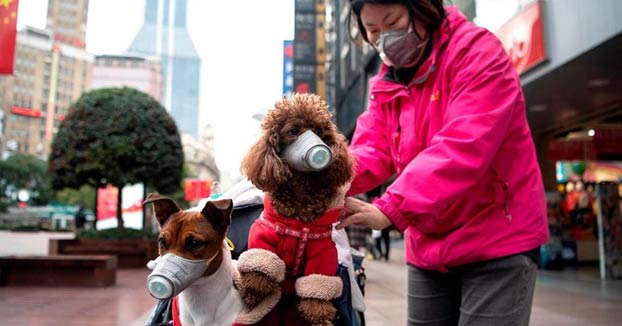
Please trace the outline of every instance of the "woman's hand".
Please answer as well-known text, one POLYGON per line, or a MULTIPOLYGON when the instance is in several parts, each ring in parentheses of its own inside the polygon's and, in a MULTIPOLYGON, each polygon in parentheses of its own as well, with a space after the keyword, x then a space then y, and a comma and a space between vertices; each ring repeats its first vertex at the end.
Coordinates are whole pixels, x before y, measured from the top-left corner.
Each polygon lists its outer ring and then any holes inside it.
POLYGON ((336 227, 336 229, 342 229, 352 224, 356 224, 366 226, 373 229, 380 230, 392 224, 391 221, 374 205, 352 197, 348 197, 345 201, 345 213, 340 222, 336 227))

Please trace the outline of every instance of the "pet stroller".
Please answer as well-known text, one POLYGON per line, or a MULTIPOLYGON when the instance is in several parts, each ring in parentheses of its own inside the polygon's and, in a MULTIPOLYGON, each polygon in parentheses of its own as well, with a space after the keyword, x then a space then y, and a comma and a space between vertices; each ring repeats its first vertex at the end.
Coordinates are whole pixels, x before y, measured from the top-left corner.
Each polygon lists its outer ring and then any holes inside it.
MULTIPOLYGON (((333 240, 337 246, 339 262, 337 274, 342 278, 344 287, 341 296, 333 302, 338 311, 334 326, 365 326, 364 310, 365 306, 363 298, 365 282, 365 274, 362 265, 364 254, 350 247, 347 236, 344 230, 337 231, 333 229, 333 240)), ((263 210, 263 193, 247 180, 243 180, 235 185, 220 198, 231 198, 234 202, 230 227, 227 235, 234 245, 231 255, 234 260, 238 259, 241 253, 248 249, 248 235, 250 228, 256 219, 260 217, 263 210)), ((146 325, 151 326, 165 326, 172 325, 172 299, 159 301, 149 318, 146 325)), ((208 199, 204 199, 197 206, 202 208, 208 199)))

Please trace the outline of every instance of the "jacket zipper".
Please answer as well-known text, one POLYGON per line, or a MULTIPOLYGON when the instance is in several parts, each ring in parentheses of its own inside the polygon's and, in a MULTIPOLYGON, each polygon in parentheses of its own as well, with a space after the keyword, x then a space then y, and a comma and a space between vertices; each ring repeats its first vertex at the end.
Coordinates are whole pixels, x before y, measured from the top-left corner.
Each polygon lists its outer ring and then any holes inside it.
POLYGON ((506 218, 510 221, 512 220, 512 215, 509 213, 508 204, 509 191, 507 183, 503 180, 501 180, 502 184, 502 187, 505 195, 504 202, 504 210, 506 218))
POLYGON ((490 168, 490 169, 496 177, 497 181, 501 183, 503 191, 504 191, 504 198, 503 205, 505 217, 510 221, 512 220, 512 216, 509 211, 508 207, 509 189, 507 182, 504 179, 500 178, 499 174, 491 167, 490 168))
MULTIPOLYGON (((401 124, 400 119, 402 107, 402 100, 398 98, 397 121, 397 130, 394 134, 394 139, 393 139, 396 150, 397 166, 396 171, 398 175, 402 172, 401 161, 400 143, 401 139, 401 124)), ((410 84, 406 84, 408 85, 404 85, 404 89, 407 95, 410 96, 410 84)))
POLYGON ((397 114, 397 129, 394 133, 393 136, 393 141, 396 152, 396 156, 397 162, 396 171, 398 175, 401 173, 401 155, 400 151, 401 131, 400 119, 401 111, 401 101, 398 101, 397 114))

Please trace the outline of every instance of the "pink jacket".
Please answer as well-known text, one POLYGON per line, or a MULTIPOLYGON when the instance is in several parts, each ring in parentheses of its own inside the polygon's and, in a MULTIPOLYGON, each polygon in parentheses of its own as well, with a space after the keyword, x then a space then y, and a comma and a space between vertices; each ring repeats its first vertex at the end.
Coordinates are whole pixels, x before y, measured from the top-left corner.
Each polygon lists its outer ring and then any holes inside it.
POLYGON ((455 7, 447 7, 447 18, 434 36, 431 54, 421 66, 408 86, 382 79, 388 69, 384 64, 379 74, 371 79, 368 110, 359 117, 351 148, 358 161, 357 175, 348 194, 356 194, 371 190, 396 174, 396 179, 374 203, 400 231, 406 230, 406 262, 421 268, 442 271, 451 267, 523 252, 536 248, 548 240, 545 197, 541 174, 526 117, 525 104, 519 79, 500 43, 493 34, 468 22, 455 7))

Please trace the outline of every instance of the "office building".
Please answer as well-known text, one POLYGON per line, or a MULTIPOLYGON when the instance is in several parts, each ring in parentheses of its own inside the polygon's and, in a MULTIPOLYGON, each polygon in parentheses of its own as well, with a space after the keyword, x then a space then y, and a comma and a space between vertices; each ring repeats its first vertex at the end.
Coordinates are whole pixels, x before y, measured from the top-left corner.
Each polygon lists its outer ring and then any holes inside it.
POLYGON ((187 0, 146 0, 144 24, 139 31, 128 50, 128 54, 136 54, 160 57, 161 66, 164 80, 164 95, 162 103, 176 122, 181 134, 188 133, 198 140, 200 59, 186 28, 187 0))

